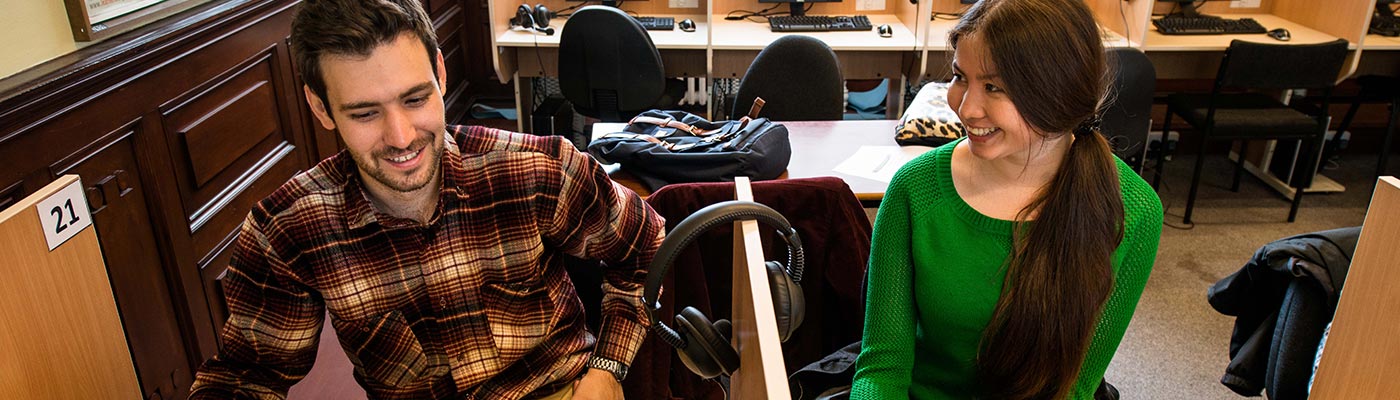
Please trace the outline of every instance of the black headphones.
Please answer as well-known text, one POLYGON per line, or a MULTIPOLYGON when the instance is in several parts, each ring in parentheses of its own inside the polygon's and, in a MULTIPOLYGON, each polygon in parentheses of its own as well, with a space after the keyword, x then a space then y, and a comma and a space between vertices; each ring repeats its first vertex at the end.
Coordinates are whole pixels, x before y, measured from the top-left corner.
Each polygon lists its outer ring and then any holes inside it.
POLYGON ((805 312, 805 303, 800 285, 804 262, 804 253, 796 231, 781 214, 762 204, 748 201, 726 201, 702 208, 681 221, 665 238, 655 254, 648 273, 644 294, 644 300, 653 331, 666 343, 676 348, 683 363, 693 372, 706 379, 731 375, 739 366, 739 354, 730 343, 732 326, 729 320, 719 320, 711 323, 709 318, 693 307, 685 307, 675 318, 676 329, 669 328, 657 318, 656 313, 660 308, 659 294, 662 281, 680 252, 709 229, 739 220, 757 220, 775 228, 788 246, 788 268, 775 261, 765 262, 774 304, 780 340, 785 341, 802 323, 805 312))
POLYGON ((548 26, 549 22, 555 15, 542 4, 537 4, 533 9, 526 4, 521 4, 518 8, 515 16, 510 21, 511 26, 519 26, 545 33, 547 35, 553 35, 556 31, 548 26))

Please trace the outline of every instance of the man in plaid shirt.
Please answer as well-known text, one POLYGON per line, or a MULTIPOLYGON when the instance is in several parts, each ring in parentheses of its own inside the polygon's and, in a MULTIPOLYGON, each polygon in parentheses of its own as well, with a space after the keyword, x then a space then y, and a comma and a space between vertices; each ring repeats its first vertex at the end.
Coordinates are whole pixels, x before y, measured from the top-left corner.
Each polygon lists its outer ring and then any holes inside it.
POLYGON ((243 224, 223 286, 230 315, 222 334, 223 350, 201 366, 190 398, 280 398, 311 369, 326 313, 355 369, 355 377, 372 398, 399 399, 623 398, 619 382, 647 332, 640 298, 647 267, 661 239, 665 222, 634 193, 612 182, 595 162, 558 137, 537 137, 478 127, 446 126, 442 89, 447 78, 430 21, 417 0, 308 0, 293 21, 291 44, 311 109, 322 126, 338 131, 347 149, 294 178, 252 209, 243 224), (582 304, 562 264, 564 255, 604 261, 602 324, 597 336, 586 330, 582 304))

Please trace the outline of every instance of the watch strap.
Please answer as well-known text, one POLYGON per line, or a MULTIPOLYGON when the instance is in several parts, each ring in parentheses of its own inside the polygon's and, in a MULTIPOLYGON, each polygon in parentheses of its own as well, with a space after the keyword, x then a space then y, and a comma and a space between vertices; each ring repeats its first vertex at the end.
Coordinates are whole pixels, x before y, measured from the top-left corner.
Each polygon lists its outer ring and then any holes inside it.
POLYGON ((592 356, 585 365, 589 368, 598 369, 611 373, 620 383, 624 379, 628 371, 628 366, 618 361, 598 356, 592 356))

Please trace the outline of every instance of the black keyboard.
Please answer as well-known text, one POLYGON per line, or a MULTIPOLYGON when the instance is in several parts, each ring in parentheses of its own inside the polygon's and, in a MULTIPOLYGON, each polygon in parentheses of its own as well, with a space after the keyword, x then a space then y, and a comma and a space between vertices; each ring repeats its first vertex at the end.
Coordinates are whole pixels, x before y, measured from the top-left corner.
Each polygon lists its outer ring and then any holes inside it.
POLYGON ((633 17, 647 30, 674 30, 675 19, 672 17, 660 17, 642 16, 640 17, 633 17))
POLYGON ((1387 15, 1373 15, 1370 24, 1369 33, 1392 37, 1400 36, 1400 17, 1387 15))
POLYGON ((770 31, 775 32, 805 32, 828 31, 867 31, 872 30, 873 26, 866 15, 850 16, 777 16, 769 17, 770 31))
POLYGON ((1160 33, 1166 35, 1200 35, 1223 34, 1255 34, 1268 32, 1265 28, 1252 18, 1230 19, 1215 17, 1199 17, 1195 18, 1181 17, 1164 17, 1152 21, 1160 33))

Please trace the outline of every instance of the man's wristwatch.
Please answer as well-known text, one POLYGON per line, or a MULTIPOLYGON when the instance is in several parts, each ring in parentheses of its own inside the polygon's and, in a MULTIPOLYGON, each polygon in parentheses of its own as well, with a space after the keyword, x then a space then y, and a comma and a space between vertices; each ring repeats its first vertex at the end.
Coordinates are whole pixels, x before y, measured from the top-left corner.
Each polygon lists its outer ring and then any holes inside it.
POLYGON ((612 374, 620 383, 624 379, 628 371, 628 366, 618 361, 613 360, 597 356, 592 356, 586 364, 586 367, 606 371, 612 374))

